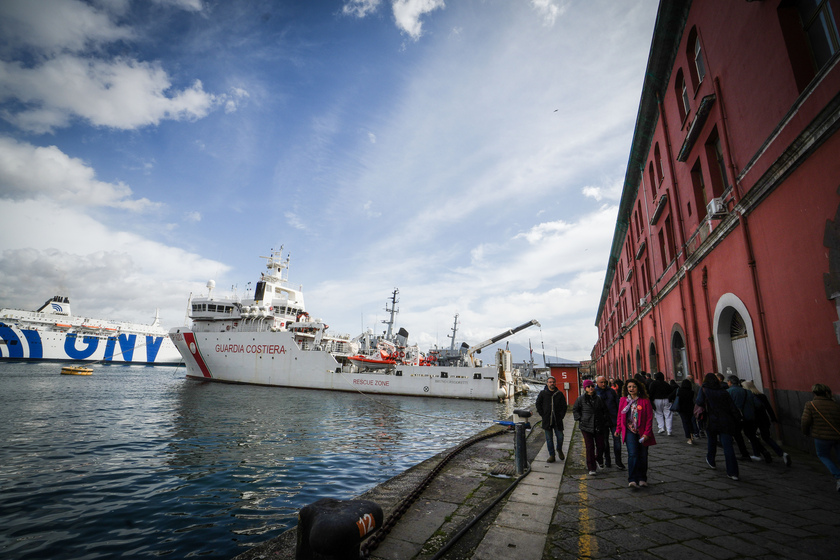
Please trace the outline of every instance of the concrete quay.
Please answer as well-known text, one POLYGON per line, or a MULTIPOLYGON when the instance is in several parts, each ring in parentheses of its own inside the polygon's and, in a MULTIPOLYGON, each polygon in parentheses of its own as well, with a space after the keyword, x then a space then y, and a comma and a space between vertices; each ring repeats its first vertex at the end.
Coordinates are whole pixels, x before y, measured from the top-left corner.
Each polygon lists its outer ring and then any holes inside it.
MULTIPOLYGON (((683 437, 657 435, 658 444, 650 449, 649 488, 628 489, 627 472, 611 467, 590 476, 585 466, 583 440, 569 414, 565 423, 565 462, 548 463, 542 429, 537 428, 527 437, 531 469, 501 501, 498 497, 511 487, 513 470, 513 433, 497 425, 487 430, 496 434, 475 444, 453 457, 370 554, 374 560, 431 560, 460 530, 465 532, 439 559, 545 560, 559 558, 639 558, 720 559, 763 558, 824 559, 840 557, 840 496, 826 468, 813 456, 789 449, 794 464, 788 468, 777 458, 771 463, 739 462, 741 481, 729 480, 723 469, 722 451, 718 450, 717 469, 713 470, 705 463, 706 439, 689 446, 683 437), (489 509, 486 514, 464 531, 479 513, 489 509)), ((437 455, 359 497, 379 502, 387 518, 408 493, 439 463, 437 455)), ((295 529, 240 556, 236 559, 294 558, 295 529)))

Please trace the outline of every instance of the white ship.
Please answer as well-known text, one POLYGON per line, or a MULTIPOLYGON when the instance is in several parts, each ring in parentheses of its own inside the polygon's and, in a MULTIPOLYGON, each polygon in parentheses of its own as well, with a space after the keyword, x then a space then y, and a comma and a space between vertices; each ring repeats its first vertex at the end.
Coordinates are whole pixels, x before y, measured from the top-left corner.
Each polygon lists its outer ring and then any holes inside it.
POLYGON ((214 282, 208 282, 208 297, 194 298, 191 303, 192 328, 178 327, 170 330, 170 336, 184 358, 188 377, 222 382, 371 393, 487 400, 493 401, 512 398, 517 388, 510 352, 498 350, 494 366, 484 366, 472 356, 480 349, 537 322, 533 321, 479 345, 465 355, 466 363, 441 365, 432 363, 407 345, 407 333, 383 339, 393 347, 388 356, 404 356, 389 363, 364 364, 364 357, 383 358, 379 341, 369 333, 352 338, 348 335, 327 333, 329 326, 319 319, 311 319, 305 309, 302 292, 289 286, 287 277, 290 258, 283 259, 280 252, 272 251, 267 260, 267 268, 256 285, 253 298, 213 297, 214 282))
POLYGON ((167 365, 181 363, 181 357, 169 338, 166 330, 160 326, 157 314, 150 325, 96 319, 72 315, 68 296, 58 295, 49 299, 36 311, 9 309, 0 309, 0 360, 71 361, 167 365))

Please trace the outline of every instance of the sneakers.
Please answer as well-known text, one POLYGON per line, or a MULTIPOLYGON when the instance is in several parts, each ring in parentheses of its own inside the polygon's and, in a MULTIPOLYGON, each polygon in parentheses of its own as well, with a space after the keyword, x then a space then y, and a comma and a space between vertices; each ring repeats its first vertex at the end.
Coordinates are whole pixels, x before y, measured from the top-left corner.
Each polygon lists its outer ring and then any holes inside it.
POLYGON ((753 461, 757 462, 761 462, 763 460, 761 457, 754 455, 749 456, 749 458, 753 461))
POLYGON ((735 481, 739 481, 739 477, 735 475, 730 475, 729 478, 735 481))
POLYGON ((626 470, 626 466, 623 463, 617 462, 615 466, 616 466, 617 469, 622 470, 626 470))
POLYGON ((783 461, 786 467, 790 467, 792 462, 790 457, 788 453, 784 452, 786 453, 783 453, 783 461))
POLYGON ((649 484, 645 481, 639 481, 638 484, 639 487, 647 487, 648 485, 649 484))
POLYGON ((604 469, 604 461, 602 460, 597 462, 599 468, 604 469))
POLYGON ((595 474, 596 476, 596 471, 592 470, 587 474, 594 476, 595 474))
POLYGON ((558 454, 559 460, 564 461, 566 457, 565 456, 562 450, 558 450, 558 454))
POLYGON ((663 429, 659 429, 657 433, 657 434, 661 434, 665 433, 665 430, 663 429))
POLYGON ((690 445, 693 445, 694 443, 692 439, 688 439, 686 443, 690 445))
POLYGON ((546 462, 551 463, 555 462, 555 460, 556 460, 554 455, 550 455, 547 460, 546 462))
POLYGON ((671 437, 669 436, 672 436, 672 432, 668 432, 667 435, 667 436, 671 437))
POLYGON ((715 463, 714 465, 707 457, 706 460, 706 461, 709 467, 713 469, 716 469, 715 463))
MULTIPOLYGON (((628 486, 631 488, 638 488, 638 484, 635 482, 630 481, 628 486)), ((838 488, 840 488, 840 480, 838 480, 838 488)))

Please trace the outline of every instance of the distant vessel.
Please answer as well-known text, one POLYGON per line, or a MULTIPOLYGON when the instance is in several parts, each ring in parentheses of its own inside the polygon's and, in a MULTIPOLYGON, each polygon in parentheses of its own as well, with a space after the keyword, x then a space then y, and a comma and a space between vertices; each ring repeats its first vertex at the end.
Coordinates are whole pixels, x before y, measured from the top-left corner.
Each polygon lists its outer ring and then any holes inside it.
POLYGON ((416 346, 407 344, 408 333, 404 329, 392 336, 393 313, 386 336, 376 337, 369 332, 357 337, 328 333, 328 325, 319 319, 311 319, 305 309, 302 291, 289 287, 287 275, 290 258, 282 259, 282 249, 267 256, 267 268, 256 285, 253 298, 213 297, 214 282, 208 282, 208 296, 193 299, 190 306, 193 328, 179 327, 170 330, 170 336, 184 358, 188 377, 225 382, 342 391, 487 400, 512 398, 517 389, 510 353, 500 349, 494 366, 485 367, 472 355, 482 348, 533 324, 539 324, 532 321, 478 346, 465 354, 463 363, 438 365, 419 353, 416 346))
POLYGON ((58 295, 49 299, 36 311, 9 309, 0 309, 0 360, 69 361, 145 364, 180 364, 181 357, 169 338, 165 329, 161 327, 157 313, 151 325, 76 317, 71 314, 70 302, 68 296, 58 295))

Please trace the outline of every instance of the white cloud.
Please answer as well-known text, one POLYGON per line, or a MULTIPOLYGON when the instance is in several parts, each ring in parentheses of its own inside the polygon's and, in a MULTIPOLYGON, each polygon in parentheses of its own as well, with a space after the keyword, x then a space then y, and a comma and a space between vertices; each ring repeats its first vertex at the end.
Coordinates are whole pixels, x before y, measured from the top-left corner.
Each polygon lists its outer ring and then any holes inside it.
POLYGON ((393 0, 392 6, 393 12, 398 28, 408 34, 412 39, 417 40, 422 34, 422 23, 420 17, 437 9, 445 7, 444 0, 393 0))
POLYGON ((185 212, 184 217, 185 221, 192 223, 196 223, 201 221, 202 217, 200 212, 195 211, 185 212))
POLYGON ((592 186, 587 186, 582 189, 582 194, 587 197, 594 198, 596 201, 600 201, 603 197, 601 193, 601 188, 592 186))
POLYGON ((146 199, 134 199, 130 188, 122 183, 109 183, 97 180, 93 169, 77 158, 70 158, 55 146, 38 147, 6 137, 0 136, 0 199, 17 201, 49 199, 76 205, 100 206, 113 207, 137 211, 156 208, 160 205, 146 199))
POLYGON ((75 313, 97 317, 150 322, 156 308, 161 308, 161 320, 167 327, 182 323, 189 293, 198 293, 208 278, 224 273, 230 268, 221 263, 123 231, 114 230, 78 211, 55 202, 43 201, 0 202, 0 217, 5 231, 0 241, 0 307, 34 308, 54 293, 66 293, 71 297, 75 313), (67 235, 68 228, 86 234, 71 236, 67 235))
POLYGON ((544 25, 549 26, 553 26, 559 16, 560 17, 566 11, 567 7, 566 3, 555 0, 531 0, 531 5, 543 20, 544 25))
POLYGON ((298 215, 293 212, 289 211, 284 213, 288 225, 295 229, 300 230, 306 230, 306 225, 302 219, 298 215))
POLYGON ((359 18, 363 18, 372 13, 377 9, 381 2, 381 0, 347 0, 342 8, 342 12, 346 15, 354 16, 359 18))
POLYGON ((38 52, 50 56, 63 52, 77 52, 106 43, 119 40, 129 40, 135 38, 134 31, 129 28, 115 24, 107 13, 94 9, 91 5, 75 0, 5 0, 0 3, 0 34, 8 42, 37 48, 38 52))
POLYGON ((0 62, 0 101, 18 99, 21 107, 19 111, 5 113, 4 118, 24 130, 41 133, 68 125, 72 117, 80 117, 94 125, 128 129, 157 124, 164 119, 184 120, 201 118, 209 112, 216 102, 214 95, 204 92, 200 80, 179 91, 171 91, 171 83, 165 71, 156 64, 126 59, 116 59, 112 61, 88 60, 62 54, 35 67, 27 67, 19 63, 0 62))

